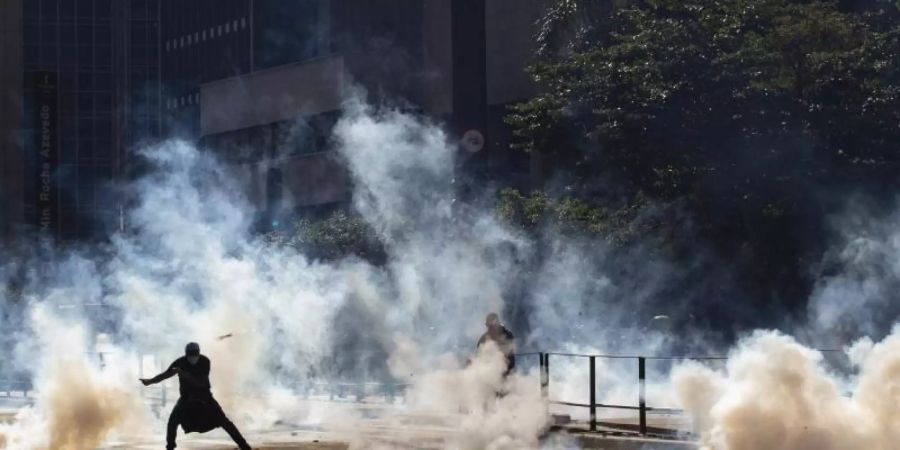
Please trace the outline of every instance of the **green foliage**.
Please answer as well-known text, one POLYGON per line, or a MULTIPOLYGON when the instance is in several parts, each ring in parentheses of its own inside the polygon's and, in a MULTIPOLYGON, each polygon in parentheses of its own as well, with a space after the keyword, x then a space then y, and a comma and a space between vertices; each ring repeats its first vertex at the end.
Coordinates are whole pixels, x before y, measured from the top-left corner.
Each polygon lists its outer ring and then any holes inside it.
POLYGON ((268 242, 275 245, 286 245, 291 246, 314 258, 333 260, 354 256, 376 262, 384 260, 384 246, 372 228, 360 216, 348 214, 342 211, 337 211, 320 220, 302 219, 295 223, 293 229, 288 232, 271 232, 265 237, 268 242))
MULTIPOLYGON (((802 298, 810 260, 821 250, 829 211, 835 206, 827 192, 867 192, 875 196, 896 191, 900 184, 900 23, 896 10, 859 13, 844 11, 836 1, 796 0, 632 0, 611 11, 598 0, 558 0, 549 7, 538 36, 538 62, 529 69, 544 93, 511 108, 507 121, 512 126, 517 148, 541 154, 545 172, 575 176, 573 196, 590 198, 590 191, 581 188, 602 177, 633 193, 643 192, 662 209, 673 204, 688 217, 689 236, 702 236, 717 252, 745 270, 741 279, 758 292, 783 298, 802 298)), ((512 195, 503 214, 516 210, 525 225, 551 217, 562 224, 607 223, 608 212, 588 210, 537 197, 519 199, 512 195)))
POLYGON ((508 224, 532 232, 547 228, 557 233, 568 236, 583 236, 596 238, 614 245, 622 245, 642 236, 653 225, 649 223, 641 223, 635 219, 649 205, 645 198, 638 196, 631 204, 615 209, 611 209, 592 205, 582 199, 572 197, 552 198, 542 192, 535 192, 527 196, 512 188, 508 188, 501 191, 495 206, 495 212, 499 219, 508 224))
POLYGON ((598 9, 591 0, 559 0, 545 18, 540 38, 542 60, 531 69, 536 81, 546 88, 545 93, 514 107, 507 120, 513 127, 519 148, 542 152, 562 170, 581 170, 581 177, 595 177, 597 168, 617 174, 643 191, 663 199, 693 194, 710 180, 727 183, 733 201, 759 196, 759 205, 785 200, 774 191, 763 193, 758 186, 802 182, 808 177, 885 178, 884 170, 897 165, 900 115, 900 27, 878 15, 861 15, 842 12, 831 2, 795 2, 780 0, 643 0, 598 18, 585 12, 598 9), (592 154, 597 154, 590 169, 578 167, 592 154), (833 166, 850 170, 836 172, 833 166))

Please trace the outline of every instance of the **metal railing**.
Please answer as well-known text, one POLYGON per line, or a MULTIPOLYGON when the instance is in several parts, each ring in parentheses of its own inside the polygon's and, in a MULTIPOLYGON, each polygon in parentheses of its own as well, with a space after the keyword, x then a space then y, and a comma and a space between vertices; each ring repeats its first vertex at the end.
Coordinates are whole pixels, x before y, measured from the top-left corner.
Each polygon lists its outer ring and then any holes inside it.
POLYGON ((555 352, 536 352, 534 353, 523 353, 519 356, 530 356, 537 355, 539 360, 540 387, 542 395, 549 405, 559 405, 571 407, 586 408, 588 412, 588 430, 592 432, 598 432, 598 409, 608 409, 636 411, 638 415, 637 433, 643 436, 651 435, 647 419, 648 413, 681 414, 682 409, 651 406, 647 404, 647 361, 723 361, 729 358, 716 356, 704 357, 668 357, 590 354, 579 354, 555 352), (622 404, 602 403, 597 400, 597 359, 616 360, 634 360, 637 365, 637 375, 638 393, 635 404, 622 404), (582 358, 587 359, 588 369, 587 403, 550 399, 550 393, 551 380, 550 373, 550 356, 582 358))
MULTIPOLYGON (((648 356, 632 355, 582 354, 555 352, 532 352, 530 353, 520 353, 516 356, 538 356, 539 361, 540 385, 541 392, 548 405, 559 405, 571 407, 584 408, 588 409, 588 430, 592 432, 599 432, 597 409, 608 409, 636 411, 638 415, 637 432, 640 436, 657 435, 667 435, 678 434, 673 430, 651 430, 647 418, 649 413, 655 413, 676 415, 684 413, 682 409, 665 407, 650 406, 647 401, 648 361, 660 361, 677 362, 694 361, 699 362, 726 361, 730 358, 723 356, 648 356), (597 359, 610 360, 634 360, 637 365, 637 393, 636 404, 619 404, 601 403, 597 401, 597 359), (587 359, 588 369, 587 403, 558 400, 553 400, 550 395, 551 378, 550 373, 550 356, 561 357, 582 358, 587 359)), ((838 349, 816 349, 822 353, 827 355, 844 352, 838 349)))

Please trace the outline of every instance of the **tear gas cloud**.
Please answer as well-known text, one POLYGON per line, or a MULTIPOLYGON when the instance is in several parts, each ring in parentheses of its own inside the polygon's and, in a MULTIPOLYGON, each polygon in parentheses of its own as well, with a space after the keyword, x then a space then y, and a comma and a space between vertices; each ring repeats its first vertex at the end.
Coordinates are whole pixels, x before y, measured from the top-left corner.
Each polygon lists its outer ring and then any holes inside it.
MULTIPOLYGON (((250 427, 266 427, 279 420, 328 420, 329 413, 292 408, 283 400, 314 379, 331 376, 329 361, 343 350, 337 343, 353 342, 353 360, 366 360, 364 353, 390 355, 380 378, 412 383, 408 408, 447 410, 433 402, 435 398, 454 399, 461 389, 470 393, 458 407, 472 412, 461 426, 471 432, 454 434, 455 448, 534 448, 545 419, 539 394, 524 388, 533 376, 511 382, 503 402, 517 405, 512 414, 534 411, 527 420, 504 416, 506 409, 485 408, 485 398, 493 399, 499 381, 485 374, 497 358, 479 357, 467 368, 459 358, 471 355, 487 311, 502 311, 516 270, 514 255, 531 251, 529 241, 502 226, 487 212, 460 217, 454 213, 453 188, 454 146, 439 127, 420 118, 392 111, 374 111, 362 103, 351 103, 335 130, 336 149, 353 174, 355 207, 386 243, 391 257, 383 267, 352 258, 335 262, 311 261, 290 247, 272 246, 249 233, 254 210, 243 197, 230 169, 183 141, 170 141, 141 151, 153 170, 129 187, 138 201, 128 213, 129 231, 114 236, 108 246, 62 250, 48 247, 32 258, 19 256, 4 263, 4 271, 21 279, 23 299, 3 303, 23 305, 26 322, 16 329, 13 369, 30 374, 38 394, 36 405, 21 410, 13 422, 0 429, 7 448, 93 449, 103 441, 162 428, 144 401, 136 379, 147 355, 179 356, 186 341, 197 340, 213 362, 212 381, 218 400, 240 420, 254 420, 250 427), (110 332, 109 355, 102 368, 96 359, 98 331, 110 332), (231 339, 215 339, 230 332, 231 339)), ((366 367, 349 367, 348 373, 361 373, 366 367)))
POLYGON ((828 370, 820 352, 802 346, 792 338, 778 333, 760 332, 744 340, 736 349, 724 372, 715 372, 698 365, 684 365, 674 371, 673 380, 682 404, 693 417, 696 430, 702 437, 703 448, 710 450, 734 450, 779 449, 804 450, 896 449, 899 437, 896 424, 900 416, 900 407, 892 393, 896 392, 900 367, 900 337, 895 333, 875 345, 869 340, 861 340, 849 352, 858 371, 852 380, 843 379, 828 370))
MULTIPOLYGON (((129 187, 138 201, 128 213, 129 231, 115 235, 107 246, 64 250, 49 248, 6 259, 0 274, 20 284, 23 300, 4 299, 4 313, 28 319, 6 333, 16 336, 11 367, 30 375, 39 394, 35 405, 20 410, 12 423, 0 426, 0 448, 88 450, 105 441, 161 431, 162 423, 144 400, 136 379, 147 354, 169 359, 180 355, 185 342, 197 340, 211 359, 213 392, 237 422, 264 429, 278 421, 312 422, 340 430, 363 446, 391 448, 354 433, 354 412, 298 406, 289 399, 318 379, 334 377, 333 356, 344 354, 345 373, 369 375, 384 381, 409 383, 405 410, 454 418, 440 445, 456 449, 536 449, 547 420, 535 373, 526 369, 504 384, 499 376, 502 357, 489 347, 466 366, 488 311, 501 311, 529 328, 519 333, 519 348, 598 353, 651 353, 666 347, 665 336, 634 327, 633 304, 661 289, 673 268, 662 261, 634 253, 629 261, 606 261, 602 247, 559 237, 541 249, 527 236, 500 223, 489 210, 461 209, 454 201, 454 146, 439 126, 420 117, 350 101, 334 130, 334 148, 353 176, 353 206, 386 244, 388 260, 381 266, 352 258, 332 262, 311 260, 288 246, 272 246, 249 232, 254 212, 229 168, 183 141, 169 141, 141 151, 153 170, 129 187), (630 286, 617 285, 605 272, 613 266, 639 267, 630 286), (109 332, 108 357, 100 365, 96 359, 99 331, 109 332), (64 308, 64 305, 100 305, 105 307, 64 308), (509 394, 495 401, 496 391, 506 390, 509 394)), ((829 426, 858 419, 871 424, 854 436, 878 449, 896 413, 877 396, 878 385, 894 370, 884 365, 894 338, 856 350, 859 377, 844 383, 823 368, 816 354, 784 336, 761 333, 743 342, 724 372, 686 364, 674 370, 674 383, 650 387, 666 402, 683 405, 712 450, 768 449, 843 448, 847 438, 827 431, 829 426), (767 415, 789 421, 810 414, 812 431, 789 429, 767 415), (761 403, 768 388, 783 393, 770 401, 793 400, 789 409, 761 403), (754 423, 777 430, 769 433, 754 432, 754 423), (844 396, 844 385, 852 386, 853 397, 844 396)), ((629 371, 601 365, 602 399, 630 403, 636 396, 629 371)), ((560 362, 554 388, 560 396, 577 398, 586 365, 560 362)), ((412 429, 399 438, 420 439, 412 429)), ((401 414, 384 420, 402 423, 401 414)))
POLYGON ((818 281, 808 304, 809 320, 795 328, 796 338, 777 332, 757 332, 742 339, 732 351, 725 370, 716 371, 695 363, 681 365, 672 372, 672 383, 678 402, 691 416, 694 428, 705 450, 725 450, 778 449, 805 450, 897 449, 900 414, 896 395, 900 363, 900 328, 896 325, 898 308, 895 292, 900 281, 897 246, 900 236, 895 226, 896 212, 883 217, 855 199, 833 222, 840 239, 825 256, 818 281), (814 342, 827 351, 815 350, 801 341, 814 342))

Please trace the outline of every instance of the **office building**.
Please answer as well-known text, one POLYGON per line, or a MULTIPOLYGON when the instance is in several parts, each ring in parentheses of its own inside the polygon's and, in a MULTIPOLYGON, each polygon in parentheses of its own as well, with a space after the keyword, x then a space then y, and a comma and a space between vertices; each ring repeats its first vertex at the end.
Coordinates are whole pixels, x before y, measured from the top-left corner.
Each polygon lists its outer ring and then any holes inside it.
POLYGON ((69 240, 102 236, 121 224, 122 200, 111 186, 125 174, 131 151, 143 142, 160 135, 159 102, 158 0, 8 0, 0 3, 0 84, 3 90, 0 94, 0 170, 0 204, 3 216, 0 221, 4 231, 38 230, 44 235, 69 240))
POLYGON ((348 175, 328 150, 327 139, 351 85, 365 88, 372 101, 389 103, 443 120, 454 137, 468 137, 460 155, 464 170, 487 180, 501 172, 509 183, 527 184, 528 159, 508 149, 509 132, 502 120, 508 105, 533 95, 535 88, 524 69, 532 58, 536 22, 544 8, 541 0, 238 0, 182 2, 163 0, 162 29, 164 104, 174 133, 199 141, 242 169, 245 187, 250 200, 269 216, 309 212, 346 203, 349 198, 348 175))

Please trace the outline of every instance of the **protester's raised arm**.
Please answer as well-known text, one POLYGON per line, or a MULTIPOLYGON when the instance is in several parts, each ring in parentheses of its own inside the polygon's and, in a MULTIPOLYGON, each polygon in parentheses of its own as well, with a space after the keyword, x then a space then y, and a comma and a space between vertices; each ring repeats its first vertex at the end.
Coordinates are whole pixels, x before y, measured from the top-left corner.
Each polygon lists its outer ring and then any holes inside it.
POLYGON ((179 372, 175 368, 171 367, 170 368, 154 377, 147 379, 140 379, 141 382, 146 386, 158 383, 167 379, 177 374, 179 372))

